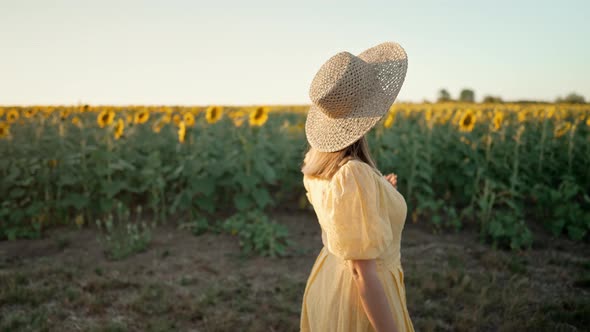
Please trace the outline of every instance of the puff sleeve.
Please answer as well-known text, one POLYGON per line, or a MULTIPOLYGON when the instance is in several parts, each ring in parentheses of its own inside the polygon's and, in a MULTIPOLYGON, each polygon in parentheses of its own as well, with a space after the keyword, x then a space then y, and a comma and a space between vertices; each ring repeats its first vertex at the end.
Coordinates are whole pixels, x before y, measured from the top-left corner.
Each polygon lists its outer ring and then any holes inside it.
POLYGON ((393 237, 390 222, 383 204, 388 204, 383 201, 379 186, 379 180, 375 178, 374 170, 368 165, 360 161, 353 160, 344 164, 332 178, 325 202, 328 213, 325 227, 328 240, 328 250, 337 256, 345 260, 360 259, 374 259, 380 256, 391 242, 393 237))

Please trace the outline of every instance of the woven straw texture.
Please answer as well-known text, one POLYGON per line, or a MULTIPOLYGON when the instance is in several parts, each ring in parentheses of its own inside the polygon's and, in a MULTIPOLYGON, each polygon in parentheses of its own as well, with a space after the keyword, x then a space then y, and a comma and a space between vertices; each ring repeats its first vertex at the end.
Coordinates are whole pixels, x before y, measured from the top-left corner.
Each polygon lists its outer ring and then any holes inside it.
POLYGON ((407 55, 404 49, 398 44, 394 42, 386 42, 373 47, 356 56, 347 52, 341 52, 333 56, 323 64, 315 76, 311 84, 309 94, 312 101, 306 120, 305 129, 307 140, 312 147, 323 152, 331 152, 340 150, 350 145, 360 138, 374 126, 388 111, 398 95, 405 78, 407 70, 407 55))

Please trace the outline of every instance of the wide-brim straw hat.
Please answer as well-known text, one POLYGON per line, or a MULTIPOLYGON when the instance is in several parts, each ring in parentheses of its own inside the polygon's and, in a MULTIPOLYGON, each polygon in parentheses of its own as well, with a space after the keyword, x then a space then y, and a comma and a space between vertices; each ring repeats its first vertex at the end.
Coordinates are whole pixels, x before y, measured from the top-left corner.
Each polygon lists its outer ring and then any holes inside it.
POLYGON ((318 151, 331 152, 340 150, 354 143, 372 128, 389 111, 399 92, 406 76, 407 68, 407 55, 405 51, 397 42, 386 42, 363 51, 358 57, 348 52, 341 52, 333 56, 322 65, 312 81, 309 92, 312 103, 307 115, 305 126, 306 137, 310 145, 318 151))

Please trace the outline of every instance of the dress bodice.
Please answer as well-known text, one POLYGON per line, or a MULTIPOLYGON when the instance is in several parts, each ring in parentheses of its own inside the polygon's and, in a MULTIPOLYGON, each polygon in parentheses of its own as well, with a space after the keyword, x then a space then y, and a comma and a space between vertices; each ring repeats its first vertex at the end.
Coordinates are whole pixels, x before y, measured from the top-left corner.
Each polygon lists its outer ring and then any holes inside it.
POLYGON ((345 260, 354 259, 371 259, 384 260, 396 264, 400 263, 400 253, 401 235, 405 222, 407 211, 407 206, 404 198, 387 180, 380 172, 369 165, 359 160, 350 160, 339 169, 329 180, 312 177, 305 175, 303 180, 308 200, 313 206, 322 230, 322 242, 329 252, 345 260))

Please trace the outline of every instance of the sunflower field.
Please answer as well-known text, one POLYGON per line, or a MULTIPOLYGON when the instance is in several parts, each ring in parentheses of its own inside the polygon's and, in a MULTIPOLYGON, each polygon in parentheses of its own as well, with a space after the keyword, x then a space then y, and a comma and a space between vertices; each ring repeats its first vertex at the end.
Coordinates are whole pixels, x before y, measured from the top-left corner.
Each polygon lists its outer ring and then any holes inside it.
MULTIPOLYGON (((82 105, 76 106, 0 107, 0 239, 33 238, 41 236, 45 228, 60 225, 87 225, 111 213, 117 207, 123 206, 133 213, 140 210, 158 223, 171 221, 190 225, 200 230, 206 230, 225 220, 224 229, 257 246, 256 250, 280 253, 287 244, 285 229, 265 217, 269 210, 296 207, 309 210, 299 169, 307 144, 303 130, 307 106, 198 107, 142 106, 119 107, 82 105)), ((559 104, 395 104, 368 136, 372 153, 382 173, 398 173, 398 188, 408 203, 408 222, 427 222, 437 229, 475 229, 485 242, 514 249, 531 247, 535 229, 543 229, 555 236, 565 236, 576 241, 588 241, 590 226, 590 106, 559 104)))

